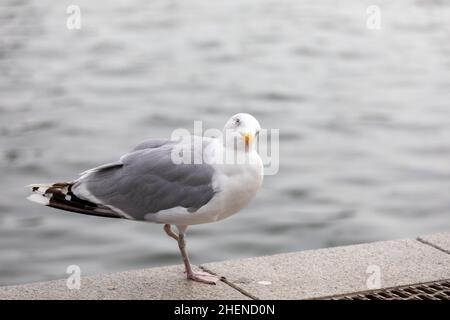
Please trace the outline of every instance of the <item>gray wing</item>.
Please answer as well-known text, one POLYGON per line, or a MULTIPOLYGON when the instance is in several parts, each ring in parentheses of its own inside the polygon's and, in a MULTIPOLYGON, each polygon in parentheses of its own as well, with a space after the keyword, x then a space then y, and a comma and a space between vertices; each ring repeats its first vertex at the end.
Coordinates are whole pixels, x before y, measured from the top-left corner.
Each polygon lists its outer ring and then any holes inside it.
MULTIPOLYGON (((152 142, 147 142, 138 146, 134 151, 122 157, 121 161, 89 171, 74 183, 72 190, 76 196, 93 202, 97 201, 102 205, 115 207, 134 219, 143 220, 146 214, 176 207, 185 207, 190 211, 194 211, 208 203, 215 193, 212 184, 214 170, 209 164, 174 164, 171 159, 171 152, 176 142, 168 140, 164 142, 160 140, 152 142)), ((200 144, 200 148, 205 146, 200 144)))
POLYGON ((142 150, 147 149, 154 148, 158 148, 164 145, 168 145, 173 144, 176 142, 168 139, 152 139, 143 142, 137 145, 133 150, 134 151, 142 150))

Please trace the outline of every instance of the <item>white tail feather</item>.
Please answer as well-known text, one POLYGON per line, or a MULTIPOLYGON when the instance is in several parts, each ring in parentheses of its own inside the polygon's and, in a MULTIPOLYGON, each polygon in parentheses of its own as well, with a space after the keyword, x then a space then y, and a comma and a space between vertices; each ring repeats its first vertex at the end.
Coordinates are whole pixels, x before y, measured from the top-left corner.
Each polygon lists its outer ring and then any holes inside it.
POLYGON ((44 205, 48 205, 49 203, 49 198, 46 197, 42 195, 38 194, 33 194, 29 196, 28 195, 27 199, 33 202, 38 203, 44 205))

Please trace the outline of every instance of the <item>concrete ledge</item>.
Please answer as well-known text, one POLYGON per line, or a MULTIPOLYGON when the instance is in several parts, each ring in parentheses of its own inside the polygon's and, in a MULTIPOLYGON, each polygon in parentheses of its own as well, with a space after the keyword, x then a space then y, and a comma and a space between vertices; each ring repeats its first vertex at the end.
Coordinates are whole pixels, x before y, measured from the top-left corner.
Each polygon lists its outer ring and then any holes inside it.
POLYGON ((270 256, 205 264, 202 268, 210 272, 226 277, 226 281, 214 286, 191 282, 185 279, 182 266, 163 267, 86 277, 82 277, 80 290, 69 290, 66 285, 66 280, 60 280, 14 286, 0 287, 0 299, 196 299, 311 299, 376 289, 368 286, 368 279, 379 272, 381 288, 400 286, 446 279, 450 279, 450 255, 447 250, 450 249, 450 233, 441 233, 436 235, 422 236, 417 239, 398 240, 274 255, 270 256))
POLYGON ((68 299, 86 299, 93 300, 116 299, 165 299, 169 300, 184 299, 248 299, 247 297, 223 282, 219 282, 216 286, 198 284, 185 279, 184 269, 181 265, 138 270, 85 277, 81 277, 81 285, 79 290, 74 289, 69 290, 66 284, 66 280, 61 280, 13 286, 0 287, 0 299, 36 299, 40 300, 45 299, 59 300, 68 299))
POLYGON ((415 240, 397 240, 382 242, 308 251, 217 263, 206 264, 205 268, 215 273, 226 276, 229 281, 260 299, 307 299, 370 290, 366 283, 374 270, 379 269, 381 287, 390 287, 425 282, 450 278, 450 255, 442 252, 415 240))
POLYGON ((430 235, 420 236, 418 240, 424 243, 432 246, 440 250, 449 254, 450 254, 450 232, 444 232, 442 233, 438 233, 430 235))

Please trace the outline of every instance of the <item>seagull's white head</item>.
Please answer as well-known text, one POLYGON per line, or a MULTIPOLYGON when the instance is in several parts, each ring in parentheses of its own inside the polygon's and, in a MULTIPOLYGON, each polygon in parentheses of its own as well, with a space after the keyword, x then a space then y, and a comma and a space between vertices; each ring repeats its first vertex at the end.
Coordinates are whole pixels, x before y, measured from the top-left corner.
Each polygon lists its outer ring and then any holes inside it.
POLYGON ((253 149, 253 141, 258 135, 261 129, 259 122, 251 115, 247 113, 238 113, 231 117, 227 122, 224 127, 224 133, 225 137, 224 142, 227 146, 233 146, 236 148, 242 148, 248 151, 248 150, 253 149))

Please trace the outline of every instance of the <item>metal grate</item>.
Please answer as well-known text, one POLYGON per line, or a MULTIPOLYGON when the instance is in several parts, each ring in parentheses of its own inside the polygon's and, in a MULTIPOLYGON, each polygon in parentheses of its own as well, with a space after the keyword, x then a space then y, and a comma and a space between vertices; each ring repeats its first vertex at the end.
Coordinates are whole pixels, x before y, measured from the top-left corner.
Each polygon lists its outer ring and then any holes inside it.
POLYGON ((440 281, 397 287, 364 292, 350 294, 339 296, 331 297, 332 300, 450 300, 450 279, 440 281))

